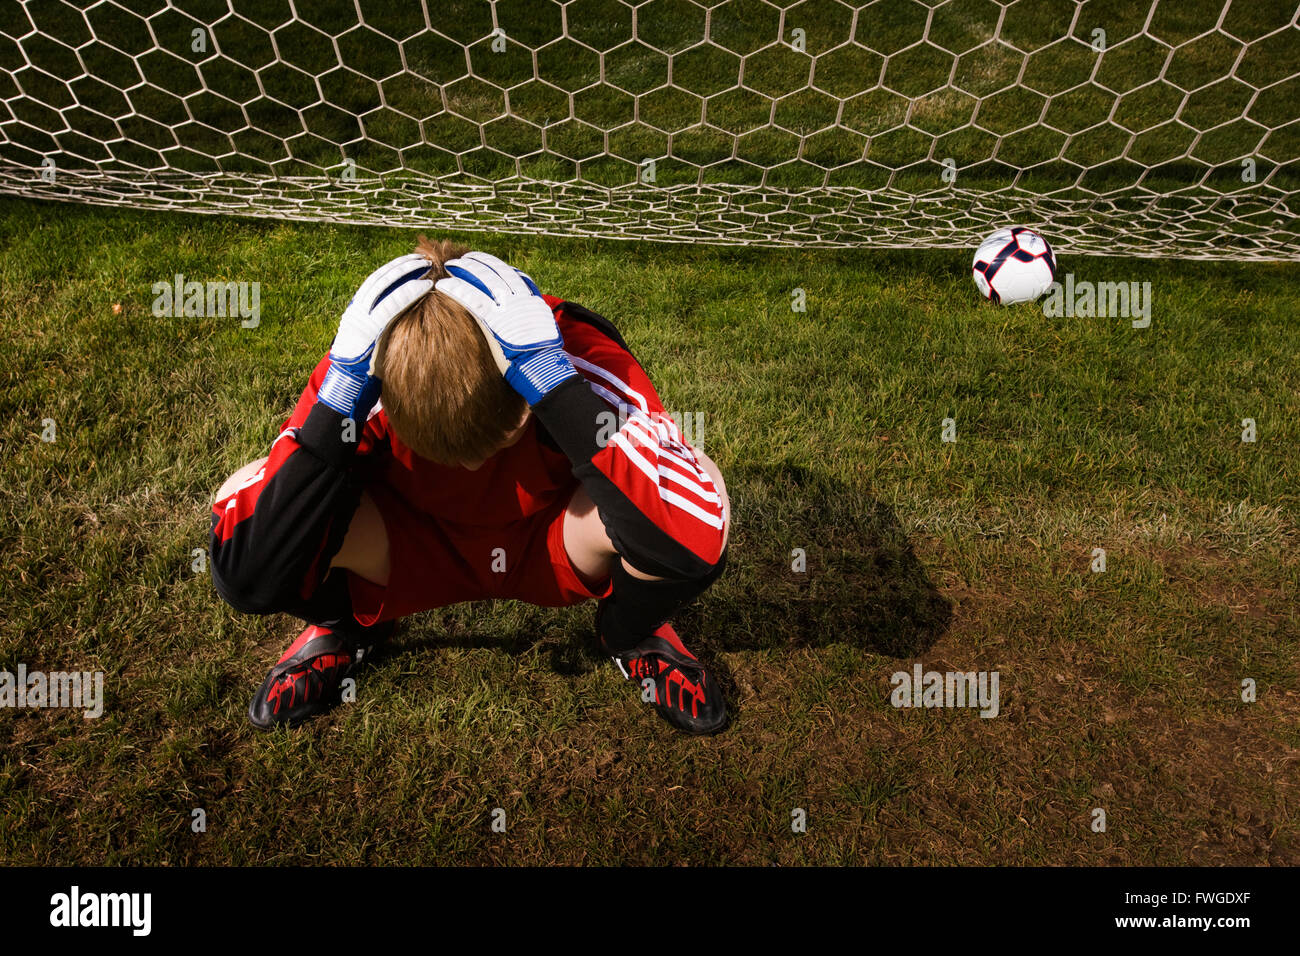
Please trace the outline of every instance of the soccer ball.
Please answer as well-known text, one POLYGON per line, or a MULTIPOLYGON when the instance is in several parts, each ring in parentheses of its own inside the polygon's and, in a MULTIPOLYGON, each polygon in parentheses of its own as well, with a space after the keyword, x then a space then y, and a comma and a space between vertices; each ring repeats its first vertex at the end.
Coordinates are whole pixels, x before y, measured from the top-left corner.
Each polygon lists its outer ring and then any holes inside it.
POLYGON ((980 293, 991 301, 1005 305, 1033 301, 1046 292, 1055 279, 1056 269, 1055 255, 1045 239, 1029 228, 1018 226, 998 230, 984 240, 975 253, 972 274, 980 293))

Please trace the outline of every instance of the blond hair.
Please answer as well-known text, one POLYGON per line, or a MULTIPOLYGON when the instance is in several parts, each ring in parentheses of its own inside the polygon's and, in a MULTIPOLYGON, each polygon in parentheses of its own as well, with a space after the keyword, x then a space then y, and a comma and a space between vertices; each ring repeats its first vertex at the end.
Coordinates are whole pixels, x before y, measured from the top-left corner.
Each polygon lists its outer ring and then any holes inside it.
MULTIPOLYGON (((521 423, 527 407, 522 397, 505 382, 475 319, 459 303, 435 289, 392 322, 379 340, 375 369, 382 380, 382 403, 389 422, 400 441, 418 455, 433 462, 451 466, 482 461, 497 452, 521 423)), ((447 277, 445 262, 469 253, 469 248, 447 240, 432 241, 421 234, 415 252, 432 263, 427 277, 436 280, 447 277)))

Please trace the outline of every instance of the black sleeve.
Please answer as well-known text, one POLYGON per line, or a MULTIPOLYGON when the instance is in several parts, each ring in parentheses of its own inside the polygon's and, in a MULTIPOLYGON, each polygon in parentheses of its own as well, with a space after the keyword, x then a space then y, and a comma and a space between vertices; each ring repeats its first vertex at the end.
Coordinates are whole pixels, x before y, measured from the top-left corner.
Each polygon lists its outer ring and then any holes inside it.
MULTIPOLYGON (((685 527, 695 519, 675 520, 671 508, 665 507, 656 495, 647 503, 647 489, 633 490, 634 480, 623 487, 604 473, 593 461, 605 449, 601 439, 610 434, 611 406, 597 394, 581 374, 558 385, 532 407, 545 442, 561 451, 570 460, 572 471, 594 503, 607 534, 617 553, 636 569, 662 578, 694 580, 709 575, 717 562, 707 560, 685 543, 690 532, 685 527), (659 517, 658 522, 647 513, 647 509, 659 517), (638 494, 643 507, 637 507, 638 494)), ((606 318, 567 300, 555 307, 569 320, 581 322, 594 328, 639 367, 639 363, 619 332, 606 318)), ((716 545, 721 549, 722 534, 719 530, 716 545)))
POLYGON ((242 612, 263 614, 295 608, 325 578, 329 562, 338 551, 360 500, 362 483, 353 464, 358 443, 344 441, 344 415, 317 402, 296 434, 280 439, 291 443, 287 453, 274 447, 265 467, 273 470, 258 483, 235 493, 233 507, 214 507, 211 526, 210 559, 214 586, 223 599, 242 612))

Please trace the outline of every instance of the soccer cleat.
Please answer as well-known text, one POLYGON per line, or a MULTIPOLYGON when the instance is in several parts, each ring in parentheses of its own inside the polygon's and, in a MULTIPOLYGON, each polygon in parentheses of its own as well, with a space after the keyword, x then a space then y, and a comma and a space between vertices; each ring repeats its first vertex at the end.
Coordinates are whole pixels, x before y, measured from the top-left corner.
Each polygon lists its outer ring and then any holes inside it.
POLYGON ((339 702, 341 683, 394 631, 394 623, 388 623, 365 630, 355 637, 342 635, 330 627, 309 625, 290 646, 270 672, 250 703, 248 714, 251 723, 260 730, 282 725, 294 728, 313 715, 326 711, 339 702))
POLYGON ((726 726, 728 717, 724 699, 716 682, 697 658, 687 650, 670 624, 664 623, 650 636, 629 650, 615 653, 608 648, 599 627, 600 615, 598 610, 597 631, 602 650, 610 655, 626 679, 634 681, 648 694, 653 687, 653 703, 660 715, 676 728, 688 733, 701 735, 717 733, 726 726))

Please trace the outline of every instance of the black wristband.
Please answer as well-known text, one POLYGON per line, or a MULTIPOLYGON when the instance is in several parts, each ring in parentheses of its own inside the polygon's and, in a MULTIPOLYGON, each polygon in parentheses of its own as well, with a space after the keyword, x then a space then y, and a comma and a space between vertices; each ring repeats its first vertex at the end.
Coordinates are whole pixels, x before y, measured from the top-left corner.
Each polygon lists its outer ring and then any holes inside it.
POLYGON ((344 441, 344 424, 347 419, 343 414, 323 403, 317 402, 311 409, 297 436, 298 444, 326 463, 341 470, 346 468, 354 458, 364 423, 354 423, 352 429, 354 441, 344 441))

